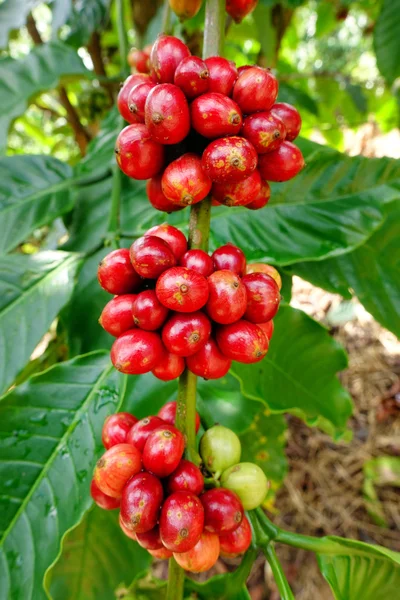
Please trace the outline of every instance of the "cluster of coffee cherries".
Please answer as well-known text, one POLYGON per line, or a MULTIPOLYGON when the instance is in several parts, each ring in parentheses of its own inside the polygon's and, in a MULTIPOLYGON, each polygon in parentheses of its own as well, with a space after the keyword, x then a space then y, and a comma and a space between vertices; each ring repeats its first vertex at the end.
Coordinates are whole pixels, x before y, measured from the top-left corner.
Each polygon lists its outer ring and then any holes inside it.
MULTIPOLYGON (((125 534, 134 540, 156 558, 164 559, 174 556, 179 565, 190 572, 203 572, 211 568, 220 556, 236 556, 246 551, 251 541, 251 527, 243 511, 255 508, 263 502, 268 490, 268 482, 263 472, 256 464, 240 462, 241 451, 240 440, 233 431, 218 425, 206 430, 200 441, 201 469, 193 463, 183 458, 185 443, 182 433, 175 427, 176 402, 169 402, 156 415, 139 420, 129 413, 118 413, 107 418, 103 426, 102 439, 106 451, 97 463, 91 485, 91 496, 103 510, 120 509, 120 525, 125 534), (206 490, 204 476, 212 487, 206 490)), ((196 432, 200 426, 200 419, 196 413, 196 432)))
POLYGON ((291 179, 304 167, 302 152, 291 142, 298 136, 301 126, 301 118, 295 107, 285 103, 276 103, 279 82, 270 70, 250 65, 237 68, 233 62, 221 57, 211 57, 204 60, 192 55, 186 45, 176 37, 160 35, 152 47, 149 60, 150 73, 137 73, 129 76, 120 91, 118 98, 118 107, 121 114, 130 124, 121 131, 117 139, 115 150, 118 164, 124 173, 133 179, 147 180, 147 194, 152 207, 170 213, 200 202, 211 193, 214 203, 258 209, 266 205, 270 197, 269 181, 279 182, 291 179))
POLYGON ((124 248, 112 251, 99 263, 98 280, 104 289, 116 295, 103 309, 99 322, 106 331, 117 338, 112 346, 111 357, 114 366, 123 373, 140 374, 152 371, 155 376, 165 381, 179 377, 186 366, 196 375, 211 379, 223 377, 228 372, 232 360, 245 363, 259 362, 267 352, 273 329, 273 318, 279 308, 281 279, 274 267, 262 264, 246 264, 246 258, 241 249, 232 244, 221 245, 211 256, 199 248, 188 250, 186 237, 180 230, 168 224, 152 227, 134 242, 129 250, 124 248))

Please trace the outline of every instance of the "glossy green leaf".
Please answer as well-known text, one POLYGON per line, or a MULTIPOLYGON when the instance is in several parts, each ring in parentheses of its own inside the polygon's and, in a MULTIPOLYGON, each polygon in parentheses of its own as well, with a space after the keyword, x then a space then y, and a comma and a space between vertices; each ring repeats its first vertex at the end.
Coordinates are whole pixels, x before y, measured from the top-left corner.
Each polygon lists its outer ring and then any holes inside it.
POLYGON ((339 293, 346 298, 356 295, 365 308, 384 326, 400 337, 400 252, 399 235, 400 201, 390 203, 386 208, 386 219, 382 227, 375 232, 364 245, 347 255, 321 262, 300 263, 291 267, 291 271, 319 286, 334 293, 339 293))
POLYGON ((25 25, 27 17, 30 12, 35 5, 39 4, 40 0, 4 0, 0 5, 0 49, 1 49, 7 46, 10 31, 17 29, 25 25))
POLYGON ((101 452, 101 431, 105 416, 118 410, 120 376, 112 369, 107 353, 93 353, 58 365, 32 378, 3 397, 0 403, 0 444, 1 450, 0 475, 0 598, 45 600, 42 584, 46 570, 58 556, 63 535, 78 523, 91 504, 89 489, 93 468, 101 452))
POLYGON ((106 23, 108 14, 109 5, 111 0, 85 0, 84 2, 74 3, 71 13, 67 21, 70 31, 66 41, 73 46, 78 47, 87 43, 92 32, 101 30, 106 23))
POLYGON ((46 578, 46 586, 52 600, 65 600, 69 598, 76 600, 109 600, 114 597, 115 591, 120 586, 126 588, 137 574, 150 565, 151 559, 150 554, 122 532, 118 520, 118 511, 106 511, 94 506, 85 516, 80 524, 74 529, 68 533, 63 541, 62 553, 56 564, 52 567, 46 578))
POLYGON ((399 34, 400 26, 400 0, 383 0, 381 11, 374 27, 374 44, 378 68, 387 81, 392 84, 396 78, 400 76, 400 64, 399 60, 400 52, 400 38, 399 34))
POLYGON ((64 76, 90 75, 77 53, 67 45, 60 42, 55 41, 34 47, 27 56, 19 60, 7 58, 0 60, 0 95, 2 99, 2 110, 0 116, 0 151, 6 146, 7 134, 10 125, 13 120, 25 111, 28 105, 30 98, 48 89, 55 88, 64 76))
POLYGON ((80 260, 80 255, 54 251, 45 251, 34 255, 26 256, 15 254, 0 258, 0 345, 2 360, 0 364, 0 390, 4 391, 14 380, 17 374, 28 360, 32 352, 62 307, 69 301, 74 285, 74 279, 80 260))
POLYGON ((305 109, 309 112, 314 115, 318 115, 318 106, 314 99, 302 90, 282 82, 279 85, 279 89, 278 102, 286 102, 298 106, 298 110, 305 109))
POLYGON ((71 184, 72 170, 69 165, 49 156, 27 156, 0 157, 0 254, 14 249, 20 242, 24 241, 33 230, 49 223, 57 217, 71 210, 73 201, 69 193, 69 188, 71 184))
POLYGON ((326 329, 303 312, 283 304, 274 320, 275 328, 268 353, 261 363, 250 365, 235 363, 232 369, 233 374, 240 379, 242 390, 245 396, 263 401, 272 412, 290 412, 299 416, 311 424, 318 424, 321 419, 330 423, 335 430, 331 433, 342 434, 352 411, 352 403, 348 392, 339 383, 336 374, 347 367, 347 359, 343 348, 329 336, 326 329))

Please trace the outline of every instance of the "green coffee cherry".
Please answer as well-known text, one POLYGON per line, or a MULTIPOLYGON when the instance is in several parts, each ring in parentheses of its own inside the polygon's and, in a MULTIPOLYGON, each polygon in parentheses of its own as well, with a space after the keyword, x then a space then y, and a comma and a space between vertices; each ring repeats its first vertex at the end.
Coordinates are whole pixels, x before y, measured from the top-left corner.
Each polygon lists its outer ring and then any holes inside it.
POLYGON ((232 466, 223 472, 221 476, 221 484, 222 486, 235 492, 240 498, 245 510, 250 510, 259 506, 264 501, 269 487, 269 483, 263 471, 258 465, 252 463, 244 462, 232 466))
POLYGON ((223 471, 232 465, 236 464, 240 460, 241 452, 241 446, 239 438, 234 432, 227 428, 219 425, 216 425, 206 431, 202 437, 200 443, 200 454, 208 471, 214 474, 217 479, 223 471))

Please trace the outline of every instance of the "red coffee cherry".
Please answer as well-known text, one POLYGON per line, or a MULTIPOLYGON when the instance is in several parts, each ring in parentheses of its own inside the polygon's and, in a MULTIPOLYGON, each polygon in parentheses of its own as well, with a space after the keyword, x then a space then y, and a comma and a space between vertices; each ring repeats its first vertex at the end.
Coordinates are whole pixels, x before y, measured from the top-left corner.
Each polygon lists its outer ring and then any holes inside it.
POLYGON ((212 193, 214 198, 221 203, 227 206, 246 206, 255 198, 260 194, 262 183, 261 177, 259 171, 256 169, 251 175, 242 181, 236 182, 214 183, 212 187, 212 193))
POLYGON ((200 309, 206 304, 209 293, 207 279, 195 271, 181 267, 174 267, 161 274, 157 281, 156 288, 156 293, 159 300, 163 305, 172 310, 179 312, 194 312, 200 309))
POLYGON ((207 93, 200 96, 193 101, 190 106, 191 120, 191 125, 198 133, 207 138, 212 139, 230 135, 234 135, 239 133, 242 126, 242 114, 238 105, 231 99, 223 94, 215 93, 207 93))
POLYGON ((128 54, 127 59, 128 64, 139 72, 142 73, 149 73, 149 54, 145 50, 141 50, 136 48, 131 48, 128 54))
POLYGON ((177 563, 184 569, 190 572, 199 573, 207 571, 213 567, 218 560, 220 549, 219 537, 215 534, 205 531, 203 531, 199 540, 195 546, 189 551, 181 553, 174 553, 174 557, 177 563))
POLYGON ((154 81, 148 79, 148 81, 140 83, 136 85, 130 90, 127 101, 129 110, 136 118, 136 123, 145 123, 144 113, 145 103, 148 95, 151 89, 157 85, 154 81))
POLYGON ((149 554, 155 558, 159 559, 160 560, 172 558, 173 554, 171 551, 164 547, 160 548, 162 549, 152 550, 148 550, 149 554))
POLYGON ((226 357, 222 354, 213 338, 209 338, 209 340, 204 344, 200 350, 193 355, 187 357, 186 362, 188 369, 195 374, 206 379, 218 379, 225 376, 229 371, 231 364, 231 360, 226 357))
POLYGON ((195 153, 186 153, 168 165, 163 174, 161 182, 164 195, 172 202, 177 205, 183 207, 197 203, 204 199, 210 191, 211 187, 211 181, 203 169, 201 160, 195 153))
POLYGON ((246 207, 251 210, 257 210, 263 208, 268 202, 270 198, 271 194, 271 190, 269 185, 267 181, 262 181, 260 190, 257 196, 253 199, 251 203, 247 204, 246 207))
POLYGON ((244 516, 244 510, 239 497, 232 491, 222 488, 215 488, 207 491, 201 495, 200 499, 204 509, 204 529, 218 535, 232 531, 238 528, 244 516))
POLYGON ((253 67, 242 72, 239 76, 234 86, 233 93, 233 98, 237 103, 244 114, 249 114, 261 111, 267 111, 271 108, 275 101, 278 93, 278 82, 275 76, 268 70, 257 67, 253 67))
MULTIPOLYGON (((169 424, 174 425, 176 416, 176 409, 177 405, 176 401, 170 401, 161 408, 158 413, 158 417, 169 424)), ((196 417, 195 428, 197 433, 200 427, 200 416, 196 411, 196 417)))
POLYGON ((266 264, 262 263, 249 263, 246 268, 246 274, 255 273, 264 273, 268 275, 273 278, 278 286, 280 291, 282 287, 282 280, 280 275, 276 268, 271 265, 266 264))
POLYGON ((146 278, 155 279, 159 277, 163 272, 176 264, 176 260, 172 249, 169 244, 159 237, 153 236, 145 236, 137 239, 132 245, 130 249, 130 260, 136 272, 141 276, 146 278))
POLYGON ((180 258, 179 265, 191 269, 199 273, 205 277, 207 277, 214 271, 212 258, 204 251, 199 249, 193 249, 188 251, 180 258))
POLYGON ((259 65, 243 65, 237 68, 239 76, 242 72, 243 72, 251 68, 258 66, 259 65))
POLYGON ((193 17, 197 14, 200 9, 203 0, 169 0, 169 4, 171 8, 179 18, 182 21, 193 17))
POLYGON ((190 461, 182 459, 177 468, 168 478, 167 485, 168 492, 171 494, 178 491, 183 491, 190 492, 198 496, 203 491, 204 485, 204 478, 199 468, 190 461))
POLYGON ((128 433, 127 438, 127 443, 131 444, 137 448, 142 453, 147 440, 150 434, 156 429, 164 425, 164 420, 157 416, 150 416, 145 418, 138 421, 131 429, 128 433))
POLYGON ((129 256, 129 249, 122 248, 113 251, 108 254, 100 261, 97 274, 99 283, 103 289, 112 294, 127 294, 138 289, 141 284, 141 279, 132 266, 129 256))
POLYGON ((96 483, 94 479, 91 482, 90 493, 95 503, 101 508, 105 510, 114 510, 120 506, 120 499, 109 496, 103 493, 99 488, 96 483))
POLYGON ((237 274, 228 270, 215 271, 208 279, 209 291, 209 298, 206 305, 206 311, 210 318, 217 323, 226 324, 233 323, 241 318, 246 310, 247 300, 246 289, 237 274))
POLYGON ((142 374, 151 371, 156 365, 163 350, 160 336, 155 332, 133 329, 124 333, 115 340, 111 349, 111 360, 115 368, 122 373, 131 374, 142 374))
POLYGON ((150 473, 142 472, 131 478, 123 489, 121 500, 121 518, 126 527, 137 534, 148 532, 154 528, 157 524, 163 498, 163 488, 160 481, 150 473))
POLYGON ((165 224, 155 226, 151 228, 145 233, 145 237, 150 236, 155 236, 160 238, 167 242, 171 248, 177 260, 179 260, 186 251, 187 249, 187 240, 185 235, 178 229, 167 223, 163 223, 165 224))
POLYGON ((231 324, 219 327, 216 334, 217 343, 222 353, 229 358, 246 364, 258 362, 264 357, 268 350, 268 340, 265 334, 257 325, 244 320, 240 320, 231 324))
POLYGON ((183 372, 185 368, 185 362, 183 358, 171 353, 164 350, 163 353, 156 366, 152 371, 153 375, 159 379, 165 381, 169 381, 178 378, 183 372))
POLYGON ((209 80, 209 91, 231 96, 234 84, 238 76, 238 71, 234 62, 221 57, 210 57, 205 60, 210 75, 209 80))
POLYGON ((247 293, 247 307, 243 317, 248 321, 255 323, 264 323, 271 320, 276 314, 278 310, 281 297, 278 286, 272 277, 264 273, 251 273, 243 277, 242 281, 245 286, 247 293))
POLYGON ((127 527, 123 521, 121 517, 121 512, 119 515, 119 524, 121 529, 125 535, 135 541, 137 541, 136 534, 127 527))
POLYGON ((225 533, 219 536, 220 544, 220 551, 222 556, 229 557, 233 557, 243 553, 248 549, 251 543, 252 535, 250 524, 246 516, 244 516, 243 519, 238 528, 231 532, 225 533))
POLYGON ((168 424, 163 424, 149 435, 143 450, 143 464, 146 470, 161 478, 166 477, 172 473, 177 467, 183 455, 185 444, 183 434, 173 426, 168 424))
POLYGON ((123 294, 114 298, 106 304, 100 316, 99 321, 104 330, 115 337, 117 337, 126 331, 135 327, 132 314, 132 307, 136 298, 136 294, 123 294))
POLYGON ((139 545, 144 548, 148 550, 158 550, 163 548, 162 542, 160 537, 159 528, 160 527, 156 526, 150 530, 143 533, 136 533, 136 539, 139 545))
POLYGON ((162 340, 168 351, 182 357, 187 357, 197 352, 205 343, 208 339, 211 333, 211 323, 205 314, 201 311, 197 311, 192 313, 176 313, 171 316, 165 324, 162 331, 162 340))
POLYGON ((132 313, 134 325, 144 330, 150 331, 154 331, 160 328, 166 320, 169 311, 158 300, 154 290, 145 290, 137 295, 132 308, 132 313))
POLYGON ((105 448, 108 449, 118 444, 126 443, 127 434, 133 426, 138 420, 136 417, 126 412, 120 412, 106 418, 102 430, 102 442, 105 448))
POLYGON ((282 182, 293 178, 304 168, 305 164, 303 156, 299 148, 290 142, 284 140, 277 150, 259 157, 259 168, 262 178, 271 181, 282 182))
POLYGON ((243 138, 235 136, 217 139, 210 143, 205 150, 202 157, 202 163, 203 167, 210 178, 214 182, 222 183, 227 182, 236 182, 247 178, 256 169, 258 156, 252 144, 243 138))
POLYGON ((229 243, 216 249, 212 255, 214 270, 228 270, 233 272, 242 277, 246 271, 246 257, 242 250, 238 247, 230 243, 229 243))
POLYGON ((286 129, 282 120, 271 111, 260 112, 250 115, 245 119, 243 124, 242 135, 252 143, 258 154, 264 154, 277 149, 286 136, 286 129))
POLYGON ((299 113, 295 107, 287 103, 275 103, 271 109, 272 113, 281 119, 284 124, 286 131, 286 141, 292 141, 299 135, 301 128, 302 122, 301 117, 299 113))
POLYGON ((165 501, 162 508, 160 518, 160 534, 163 545, 170 550, 174 552, 185 552, 194 547, 199 540, 203 530, 204 518, 204 512, 203 507, 198 497, 191 492, 179 491, 170 495, 165 501))
POLYGON ((153 45, 150 56, 150 65, 157 79, 161 83, 173 83, 174 79, 174 75, 177 67, 184 58, 190 56, 190 52, 187 46, 176 37, 160 34, 153 45))
POLYGON ((209 71, 205 62, 201 59, 195 56, 190 56, 185 58, 181 61, 176 69, 174 77, 174 84, 180 88, 188 99, 192 99, 208 91, 209 87, 209 71))
POLYGON ((149 201, 153 207, 157 210, 162 211, 169 213, 177 211, 182 210, 183 207, 178 206, 166 198, 162 190, 161 183, 162 173, 149 179, 146 185, 146 191, 149 201))
POLYGON ((274 324, 272 320, 265 323, 258 324, 258 327, 260 327, 268 339, 268 341, 270 341, 272 337, 274 329, 274 324))
POLYGON ((167 145, 176 144, 183 140, 188 135, 190 128, 190 115, 187 101, 181 89, 174 85, 169 83, 158 85, 151 90, 147 98, 145 106, 145 122, 152 139, 156 142, 167 145))
POLYGON ((127 481, 141 470, 142 466, 141 454, 136 448, 126 443, 122 443, 114 446, 107 450, 97 462, 94 473, 94 480, 99 489, 105 494, 114 498, 120 498, 124 487, 127 481))
POLYGON ((139 124, 129 125, 122 130, 117 137, 115 149, 116 159, 121 170, 129 177, 139 180, 147 179, 157 174, 163 167, 165 154, 163 146, 151 139, 149 131, 145 125, 138 123, 139 124))
POLYGON ((137 123, 138 121, 137 116, 130 112, 128 105, 128 97, 130 92, 133 87, 140 83, 151 81, 150 75, 139 73, 141 74, 135 74, 128 76, 128 77, 123 84, 119 92, 117 100, 117 104, 118 110, 123 118, 130 123, 137 123))
POLYGON ((236 23, 241 23, 242 19, 253 11, 257 4, 257 0, 226 0, 226 12, 233 18, 236 23))

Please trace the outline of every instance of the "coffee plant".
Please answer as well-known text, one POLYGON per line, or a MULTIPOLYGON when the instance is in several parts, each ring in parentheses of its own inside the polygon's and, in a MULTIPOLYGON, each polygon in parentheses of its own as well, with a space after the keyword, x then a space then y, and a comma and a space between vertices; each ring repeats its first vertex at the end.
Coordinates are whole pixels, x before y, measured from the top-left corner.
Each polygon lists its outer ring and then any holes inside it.
POLYGON ((333 536, 312 537, 280 529, 265 514, 286 474, 284 413, 291 413, 330 434, 334 440, 345 439, 353 403, 336 375, 347 366, 345 352, 319 323, 290 306, 291 278, 294 273, 349 300, 354 294, 383 326, 399 334, 398 245, 397 225, 400 212, 400 164, 396 159, 353 157, 308 140, 311 129, 319 127, 329 143, 340 148, 339 127, 324 128, 334 112, 346 126, 379 104, 381 125, 392 126, 398 97, 400 1, 307 3, 300 0, 172 0, 151 2, 92 0, 83 2, 3 0, 0 11, 0 88, 2 99, 0 176, 0 350, 0 429, 0 600, 62 599, 250 599, 246 583, 257 555, 263 553, 271 568, 282 600, 295 598, 274 548, 282 543, 314 553, 336 600, 394 599, 400 584, 400 555, 383 547, 333 536), (374 47, 381 76, 379 98, 341 73, 343 56, 336 46, 331 59, 339 64, 323 88, 315 72, 294 86, 287 82, 299 75, 290 58, 300 40, 295 18, 302 11, 314 11, 317 41, 333 31, 354 10, 373 22, 374 47), (220 558, 235 558, 236 567, 224 575, 191 576, 209 571, 220 558), (152 559, 168 560, 168 580, 157 579, 151 571, 152 559), (129 49, 127 34, 131 18, 135 28, 135 46, 129 49), (48 154, 37 153, 47 142, 48 154))

